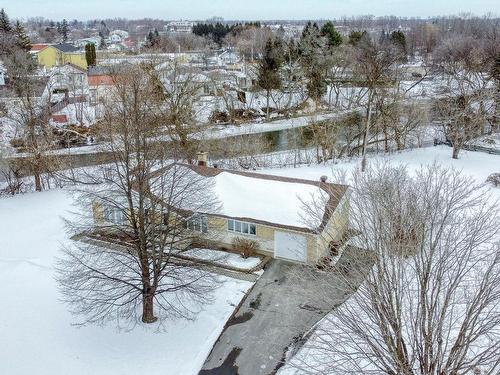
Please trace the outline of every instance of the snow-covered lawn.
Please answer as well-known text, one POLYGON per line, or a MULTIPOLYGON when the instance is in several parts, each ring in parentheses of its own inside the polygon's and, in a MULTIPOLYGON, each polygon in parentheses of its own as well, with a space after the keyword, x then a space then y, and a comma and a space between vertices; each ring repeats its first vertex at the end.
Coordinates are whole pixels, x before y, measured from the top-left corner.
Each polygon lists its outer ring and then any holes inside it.
MULTIPOLYGON (((0 374, 17 375, 24 374, 63 374, 80 375, 87 374, 120 375, 145 373, 190 375, 197 374, 213 344, 233 310, 252 283, 228 279, 215 293, 215 302, 207 306, 195 322, 174 321, 165 333, 156 333, 150 328, 138 327, 130 332, 118 332, 112 327, 92 327, 76 328, 70 325, 74 320, 60 301, 54 277, 53 264, 61 243, 67 242, 61 218, 72 208, 70 199, 62 189, 39 193, 33 193, 0 199, 0 336, 2 344, 0 348, 0 374)), ((477 152, 462 151, 459 160, 452 160, 450 147, 441 146, 402 152, 386 156, 369 156, 369 163, 384 161, 397 164, 406 164, 410 170, 436 162, 444 166, 456 168, 473 177, 479 182, 484 182, 491 173, 500 172, 500 156, 477 152)), ((332 176, 334 170, 349 171, 359 166, 359 159, 335 164, 295 168, 261 170, 265 173, 317 180, 323 175, 332 176)), ((500 198, 500 189, 492 189, 496 197, 500 198)), ((290 369, 285 367, 282 373, 295 373, 290 369)))
POLYGON ((227 278, 215 294, 215 302, 202 311, 196 321, 174 321, 165 333, 156 333, 153 328, 137 327, 130 332, 119 332, 113 327, 89 327, 77 328, 71 325, 74 320, 60 300, 54 277, 53 262, 59 251, 60 244, 69 241, 66 237, 61 218, 72 208, 70 198, 63 190, 56 190, 40 193, 33 193, 0 199, 0 296, 1 300, 0 317, 0 374, 10 375, 45 374, 60 374, 83 375, 93 374, 112 375, 141 374, 145 373, 191 375, 197 374, 227 320, 252 283, 227 278))
MULTIPOLYGON (((388 162, 400 165, 406 165, 410 171, 420 168, 421 166, 430 165, 434 162, 444 167, 454 168, 461 171, 465 174, 471 176, 479 183, 483 183, 489 175, 496 172, 500 174, 500 156, 485 153, 462 150, 459 155, 459 160, 451 159, 452 152, 451 148, 445 145, 404 151, 386 155, 368 156, 368 165, 378 163, 388 162)), ((341 161, 336 164, 331 163, 320 165, 303 166, 296 168, 270 169, 264 169, 256 172, 314 180, 319 180, 322 175, 326 175, 331 179, 333 172, 342 171, 348 173, 357 167, 360 167, 360 158, 354 158, 349 161, 341 161)))
POLYGON ((249 270, 257 266, 262 260, 258 257, 250 257, 246 259, 239 255, 240 254, 230 253, 223 251, 208 249, 194 248, 196 249, 191 249, 182 253, 182 255, 204 260, 208 260, 218 264, 220 264, 238 268, 244 270, 249 270))
MULTIPOLYGON (((444 167, 453 168, 460 171, 465 175, 472 177, 478 183, 483 183, 490 174, 500 172, 500 156, 479 152, 461 151, 459 159, 455 160, 451 158, 451 148, 446 146, 438 146, 427 148, 405 151, 388 155, 369 156, 369 164, 382 163, 387 162, 393 165, 406 165, 410 172, 418 169, 423 166, 431 165, 435 163, 444 167)), ((319 180, 320 176, 325 175, 332 177, 333 173, 340 171, 347 173, 360 166, 360 161, 357 157, 349 161, 334 164, 307 166, 295 168, 261 170, 258 172, 275 174, 285 176, 319 180)), ((298 367, 316 366, 320 365, 317 361, 321 352, 311 353, 316 349, 302 348, 294 357, 298 367)), ((278 371, 278 375, 299 375, 303 373, 300 369, 290 365, 286 365, 278 371)), ((500 188, 491 188, 492 198, 500 200, 500 188)), ((330 323, 326 318, 317 324, 323 330, 327 330, 330 323)), ((321 342, 313 341, 311 346, 321 347, 321 342)), ((312 335, 310 340, 314 340, 314 335, 312 335)), ((295 361, 290 357, 288 360, 295 361)))

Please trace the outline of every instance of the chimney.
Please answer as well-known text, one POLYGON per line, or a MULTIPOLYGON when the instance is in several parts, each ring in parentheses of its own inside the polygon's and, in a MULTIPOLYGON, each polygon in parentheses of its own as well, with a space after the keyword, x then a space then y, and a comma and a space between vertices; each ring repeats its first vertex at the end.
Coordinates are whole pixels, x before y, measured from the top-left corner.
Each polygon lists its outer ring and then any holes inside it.
POLYGON ((326 183, 328 178, 326 175, 324 175, 320 177, 320 180, 322 183, 326 183))
POLYGON ((208 162, 208 153, 206 152, 198 152, 197 155, 197 165, 200 166, 207 166, 208 162))

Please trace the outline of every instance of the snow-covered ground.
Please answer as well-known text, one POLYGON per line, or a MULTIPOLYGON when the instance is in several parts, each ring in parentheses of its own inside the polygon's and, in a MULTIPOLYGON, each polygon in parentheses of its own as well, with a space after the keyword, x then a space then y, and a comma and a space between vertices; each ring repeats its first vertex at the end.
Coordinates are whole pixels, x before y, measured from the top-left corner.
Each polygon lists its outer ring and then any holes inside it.
POLYGON ((499 150, 500 152, 500 133, 497 133, 489 135, 483 136, 471 142, 470 141, 470 145, 483 147, 494 150, 499 150))
MULTIPOLYGON (((61 219, 72 208, 69 196, 62 189, 40 193, 33 193, 0 199, 0 293, 2 302, 0 312, 0 336, 3 344, 0 348, 0 374, 70 374, 74 375, 93 374, 133 374, 150 372, 166 374, 197 374, 213 344, 233 310, 252 283, 228 279, 215 293, 215 302, 207 306, 196 321, 175 321, 165 333, 156 333, 153 329, 138 327, 130 332, 118 332, 112 327, 90 327, 76 328, 70 325, 74 320, 60 301, 54 277, 53 264, 61 243, 68 242, 61 219)), ((407 165, 411 171, 434 162, 460 170, 483 183, 491 173, 500 172, 500 156, 478 152, 462 151, 458 160, 451 159, 451 148, 443 146, 406 151, 389 155, 369 156, 369 163, 384 162, 407 165)), ((329 176, 331 181, 336 170, 347 172, 361 165, 358 158, 336 164, 316 165, 295 168, 260 170, 264 173, 317 180, 323 175, 329 176)), ((295 373, 286 366, 280 373, 286 374, 295 373)), ((494 195, 500 199, 500 189, 491 189, 494 195)))
MULTIPOLYGON (((382 154, 378 155, 368 155, 368 164, 386 162, 406 165, 410 171, 420 168, 422 166, 438 163, 444 167, 454 168, 461 171, 465 174, 474 177, 477 182, 483 183, 490 174, 500 172, 500 156, 485 153, 462 150, 459 155, 459 160, 451 159, 452 151, 450 147, 442 145, 442 146, 431 147, 402 151, 386 155, 382 154)), ((319 180, 322 175, 329 176, 330 182, 334 173, 343 172, 347 173, 357 167, 360 167, 360 158, 353 158, 348 161, 340 161, 335 164, 328 163, 319 165, 303 166, 295 168, 271 169, 266 169, 258 170, 259 173, 271 174, 313 180, 319 180)))
MULTIPOLYGON (((481 152, 461 151, 459 159, 455 160, 451 158, 451 148, 446 146, 439 146, 426 148, 404 151, 385 156, 381 155, 369 157, 369 164, 388 162, 394 165, 405 165, 410 172, 435 163, 447 168, 453 168, 460 171, 465 175, 472 177, 478 183, 483 183, 490 174, 500 172, 500 156, 481 152)), ((296 168, 273 169, 258 171, 264 173, 271 173, 284 176, 297 177, 309 179, 318 179, 322 175, 326 175, 332 178, 335 173, 342 172, 347 173, 360 166, 360 160, 356 158, 349 161, 334 164, 307 166, 296 168)), ((292 362, 297 361, 298 366, 307 367, 307 365, 317 366, 316 360, 319 357, 309 351, 316 349, 305 348, 298 351, 295 357, 288 360, 292 362)), ((278 375, 299 375, 304 374, 301 370, 288 364, 279 370, 278 375)), ((331 322, 324 318, 318 325, 319 329, 326 330, 331 322)), ((491 188, 492 198, 500 200, 500 188, 491 188)), ((321 347, 321 342, 313 341, 310 346, 321 347)), ((314 335, 308 340, 314 340, 314 335)))
POLYGON ((119 332, 113 327, 89 327, 77 328, 71 325, 74 320, 62 303, 54 279, 53 263, 61 244, 69 241, 66 237, 61 216, 68 216, 68 210, 72 209, 70 197, 61 189, 40 193, 33 193, 0 199, 0 293, 1 297, 0 320, 0 374, 11 375, 43 374, 99 375, 120 375, 145 373, 191 375, 197 374, 227 320, 252 283, 228 279, 215 291, 214 302, 203 310, 196 321, 173 321, 166 332, 159 333, 152 327, 143 328, 139 326, 129 332, 119 332))
POLYGON ((268 122, 254 123, 245 123, 238 125, 228 125, 212 127, 212 128, 194 136, 195 138, 204 139, 217 139, 246 134, 254 134, 258 133, 305 127, 314 122, 318 122, 328 120, 341 118, 359 109, 351 109, 349 110, 330 112, 295 117, 288 119, 284 119, 268 122))
POLYGON ((244 270, 249 270, 257 266, 262 260, 258 257, 250 257, 245 259, 238 254, 222 251, 210 249, 205 249, 195 248, 182 253, 182 255, 192 257, 197 259, 208 260, 218 264, 226 265, 231 267, 235 267, 244 270))

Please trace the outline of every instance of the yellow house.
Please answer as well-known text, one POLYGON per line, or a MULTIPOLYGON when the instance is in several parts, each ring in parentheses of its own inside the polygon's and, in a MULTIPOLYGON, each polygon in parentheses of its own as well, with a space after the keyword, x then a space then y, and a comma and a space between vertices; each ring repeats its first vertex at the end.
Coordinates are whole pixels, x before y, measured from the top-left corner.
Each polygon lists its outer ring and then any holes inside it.
MULTIPOLYGON (((347 186, 327 183, 325 177, 316 181, 207 167, 202 165, 187 165, 177 163, 159 170, 155 174, 162 175, 175 167, 177 174, 183 175, 191 181, 198 178, 205 179, 207 188, 206 194, 214 194, 221 205, 216 212, 193 212, 187 221, 188 228, 198 233, 201 239, 205 238, 215 239, 215 247, 220 249, 237 250, 233 246, 236 238, 250 240, 258 244, 260 254, 299 263, 316 264, 330 257, 338 256, 337 251, 347 232, 349 220, 349 190, 347 186)), ((123 222, 122 214, 113 208, 93 204, 93 216, 96 223, 105 223, 123 222)))
POLYGON ((49 45, 42 49, 37 54, 38 63, 43 66, 47 68, 51 68, 55 66, 65 65, 69 63, 79 67, 83 69, 87 69, 87 64, 85 54, 75 47, 69 44, 65 43, 60 43, 62 44, 49 45))

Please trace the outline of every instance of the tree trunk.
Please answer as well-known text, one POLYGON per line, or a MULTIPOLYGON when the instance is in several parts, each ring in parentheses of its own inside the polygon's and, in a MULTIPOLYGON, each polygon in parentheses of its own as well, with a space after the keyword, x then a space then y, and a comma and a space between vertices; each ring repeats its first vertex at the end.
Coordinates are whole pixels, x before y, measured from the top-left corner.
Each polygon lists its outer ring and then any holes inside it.
POLYGON ((39 173, 35 173, 34 177, 35 181, 35 190, 39 192, 43 191, 42 190, 41 178, 39 173))
POLYGON ((39 192, 42 191, 42 187, 40 169, 40 158, 37 154, 34 159, 33 172, 35 183, 35 190, 39 192))
POLYGON ((142 322, 148 324, 156 322, 158 318, 154 316, 154 311, 153 306, 154 308, 153 299, 154 295, 151 293, 147 293, 143 294, 143 307, 142 322))
POLYGON ((369 131, 370 131, 371 119, 371 106, 372 96, 371 92, 368 99, 367 110, 367 115, 366 126, 364 135, 363 139, 362 158, 361 168, 362 172, 364 172, 366 168, 367 161, 366 160, 367 147, 369 131))
POLYGON ((270 99, 270 92, 268 89, 266 97, 266 121, 269 121, 270 119, 270 111, 269 107, 270 99))
POLYGON ((452 156, 453 159, 458 159, 459 154, 460 150, 460 147, 459 147, 455 145, 453 145, 453 149, 452 156))
POLYGON ((389 137, 386 124, 383 125, 384 141, 384 152, 387 153, 389 152, 389 137))
POLYGON ((396 145, 398 151, 402 151, 404 147, 402 137, 398 129, 395 129, 395 134, 394 134, 396 145))

